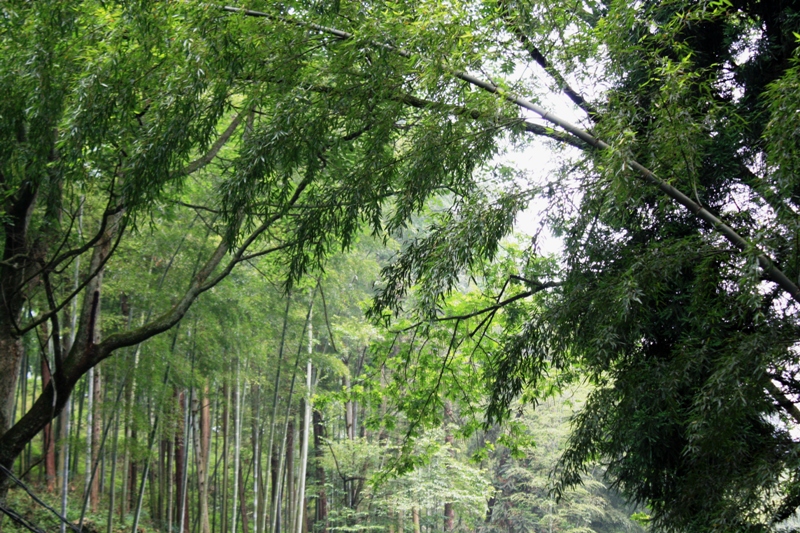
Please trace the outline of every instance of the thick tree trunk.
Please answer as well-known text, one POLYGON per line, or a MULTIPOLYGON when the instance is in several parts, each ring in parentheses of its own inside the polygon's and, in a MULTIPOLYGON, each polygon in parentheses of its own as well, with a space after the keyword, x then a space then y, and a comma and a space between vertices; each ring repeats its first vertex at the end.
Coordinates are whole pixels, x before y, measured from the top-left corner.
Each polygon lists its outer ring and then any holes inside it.
MULTIPOLYGON (((20 371, 20 366, 23 352, 21 340, 3 331, 2 325, 0 325, 0 368, 0 435, 4 434, 13 424, 13 415, 14 397, 17 386, 17 377, 20 371)), ((11 465, 3 465, 8 467, 11 465)))
MULTIPOLYGON (((0 316, 0 451, 4 446, 4 441, 15 425, 14 414, 14 400, 23 352, 21 338, 16 334, 23 305, 26 299, 24 283, 31 273, 31 259, 28 233, 31 217, 36 203, 37 193, 32 181, 23 184, 16 195, 4 199, 2 223, 3 227, 3 251, 0 266, 0 301, 4 302, 0 316)), ((39 423, 30 423, 28 413, 24 413, 21 421, 26 430, 24 439, 19 440, 10 447, 6 444, 6 449, 0 455, 0 463, 6 468, 11 469, 16 458, 23 449, 43 428, 46 421, 39 423)), ((5 501, 9 480, 7 476, 0 474, 0 503, 5 501)), ((52 396, 50 404, 52 410, 52 396)))

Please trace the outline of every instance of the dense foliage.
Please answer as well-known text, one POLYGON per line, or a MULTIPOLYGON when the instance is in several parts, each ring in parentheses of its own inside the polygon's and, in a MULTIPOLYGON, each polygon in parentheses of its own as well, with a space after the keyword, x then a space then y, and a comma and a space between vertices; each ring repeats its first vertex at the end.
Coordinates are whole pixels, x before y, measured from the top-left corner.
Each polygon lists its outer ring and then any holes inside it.
MULTIPOLYGON (((88 371, 122 348, 134 347, 175 327, 204 292, 213 303, 214 288, 244 262, 290 291, 366 230, 382 239, 403 236, 402 250, 384 270, 369 316, 409 328, 387 344, 386 365, 405 364, 420 381, 383 384, 402 415, 395 417, 409 438, 425 436, 425 426, 439 426, 450 401, 472 414, 488 406, 489 422, 506 421, 516 397, 535 403, 569 381, 584 379, 593 386, 559 464, 559 492, 577 483, 596 460, 603 464, 607 481, 652 510, 653 526, 667 530, 769 530, 800 507, 797 393, 798 227, 798 123, 800 6, 794 1, 587 1, 575 6, 532 0, 485 2, 256 2, 224 8, 200 2, 10 1, 0 7, 0 182, 3 186, 0 339, 0 463, 9 468, 35 435, 66 405, 69 394, 88 371), (501 242, 534 197, 547 202, 543 221, 565 242, 562 261, 541 261, 533 245, 521 261, 504 261, 501 242), (495 160, 505 146, 530 146, 535 137, 565 157, 563 172, 533 185, 495 160), (21 419, 14 410, 19 390, 35 332, 50 380, 21 419), (446 309, 448 293, 468 286, 468 279, 480 287, 479 310, 446 309), (138 238, 155 228, 174 239, 193 224, 180 242, 137 255, 138 238), (572 125, 537 106, 560 98, 584 127, 572 125), (418 236, 406 229, 425 206, 434 208, 418 236), (476 374, 493 386, 491 400, 484 404, 476 374), (140 273, 117 278, 128 267, 140 273)), ((291 307, 289 299, 270 324, 268 349, 283 362, 284 349, 313 323, 309 313, 294 337, 286 336, 291 307)), ((343 366, 362 370, 365 328, 351 327, 352 346, 341 344, 343 366)), ((172 385, 187 386, 186 368, 163 359, 163 397, 172 385)), ((349 373, 322 349, 347 394, 368 394, 347 381, 349 373)), ((279 381, 276 375, 271 425, 276 425, 279 381)), ((222 333, 227 354, 242 345, 222 333)), ((479 429, 474 420, 464 421, 463 437, 479 429)), ((320 284, 303 287, 313 302, 320 284)), ((358 482, 344 488, 353 504, 358 482)), ((357 417, 350 406, 349 441, 357 417)))

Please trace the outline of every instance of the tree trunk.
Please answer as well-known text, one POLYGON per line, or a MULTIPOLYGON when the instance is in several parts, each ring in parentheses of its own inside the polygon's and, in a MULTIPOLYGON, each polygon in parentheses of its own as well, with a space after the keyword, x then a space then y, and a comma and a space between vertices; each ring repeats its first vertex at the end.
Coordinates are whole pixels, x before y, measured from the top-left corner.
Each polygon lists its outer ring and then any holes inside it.
MULTIPOLYGON (((61 414, 62 422, 62 438, 60 466, 61 472, 61 513, 66 518, 67 512, 69 481, 69 456, 70 452, 69 439, 70 427, 71 403, 69 400, 61 414)), ((66 529, 66 525, 63 521, 60 525, 60 533, 65 533, 66 529)))
POLYGON ((245 488, 245 483, 244 476, 239 475, 239 489, 240 509, 241 515, 242 533, 248 533, 249 529, 249 523, 247 511, 247 502, 245 488))
POLYGON ((324 436, 324 426, 321 412, 315 408, 312 415, 313 419, 313 426, 315 457, 317 458, 315 475, 318 488, 316 510, 316 525, 315 530, 321 533, 327 533, 327 525, 328 509, 327 496, 325 488, 325 472, 320 461, 324 453, 322 440, 324 436))
MULTIPOLYGON (((93 389, 94 397, 93 404, 94 410, 91 440, 92 450, 92 469, 99 468, 100 454, 100 444, 102 436, 102 382, 100 368, 99 366, 94 368, 94 384, 93 389)), ((99 484, 100 476, 95 474, 92 480, 90 494, 91 508, 93 513, 97 513, 99 502, 99 484)))
POLYGON ((261 397, 259 384, 252 384, 251 403, 251 433, 252 455, 253 485, 253 525, 254 533, 261 533, 260 528, 259 512, 260 508, 259 503, 259 483, 261 476, 260 445, 259 431, 260 421, 260 405, 261 397))
POLYGON ((273 392, 272 410, 270 418, 269 444, 267 456, 270 468, 269 474, 267 477, 271 484, 270 512, 265 508, 263 512, 264 525, 261 529, 266 533, 278 533, 274 527, 275 522, 278 490, 277 485, 278 474, 275 469, 278 463, 274 459, 274 449, 275 429, 277 425, 277 418, 280 378, 284 353, 285 343, 291 299, 291 293, 287 294, 277 361, 273 392), (269 529, 267 526, 267 519, 269 518, 269 529))
POLYGON ((278 478, 279 464, 278 450, 276 449, 270 459, 271 465, 271 488, 272 486, 271 501, 272 508, 271 517, 271 533, 278 533, 280 526, 280 506, 276 503, 278 500, 280 492, 280 484, 278 478))
POLYGON ((109 499, 107 525, 106 532, 108 533, 112 533, 115 506, 117 455, 119 435, 119 414, 118 412, 114 414, 114 438, 112 446, 111 463, 111 474, 109 486, 109 499))
POLYGON ((295 435, 294 426, 294 420, 290 419, 287 426, 285 460, 285 470, 284 485, 281 492, 285 499, 286 510, 285 514, 286 518, 286 529, 293 532, 292 525, 292 520, 294 517, 294 496, 293 492, 294 458, 294 439, 295 435))
POLYGON ((210 533, 210 525, 208 509, 207 470, 210 440, 210 425, 208 388, 207 385, 204 389, 204 395, 201 400, 196 397, 192 399, 195 425, 194 437, 196 466, 198 485, 198 492, 200 511, 200 523, 201 533, 210 533))
MULTIPOLYGON (((304 410, 301 454, 300 459, 297 496, 296 498, 297 504, 296 524, 295 533, 302 533, 303 526, 304 522, 303 518, 306 507, 305 502, 305 485, 308 459, 309 437, 309 431, 311 415, 311 383, 312 365, 310 357, 307 362, 306 375, 306 396, 304 400, 304 410)), ((311 331, 309 328, 309 354, 311 353, 312 343, 311 331)))
POLYGON ((221 533, 226 533, 228 525, 228 488, 229 466, 229 438, 230 416, 231 389, 226 380, 223 386, 225 401, 223 409, 223 454, 222 494, 221 515, 221 533))
POLYGON ((185 394, 182 390, 178 395, 178 401, 181 414, 178 418, 180 422, 175 438, 176 488, 176 493, 177 499, 176 506, 178 529, 179 533, 189 533, 189 524, 188 507, 187 503, 188 497, 187 483, 188 465, 186 460, 187 452, 186 440, 189 429, 189 416, 188 407, 186 401, 185 394))
MULTIPOLYGON (((46 485, 48 493, 55 491, 56 477, 56 469, 55 438, 52 423, 48 423, 43 430, 43 449, 45 472, 46 485)), ((45 389, 52 386, 51 379, 50 367, 43 353, 41 365, 42 387, 45 389)))
MULTIPOLYGON (((31 219, 36 202, 37 194, 33 180, 28 180, 20 188, 17 194, 6 199, 2 218, 3 232, 3 251, 0 266, 0 299, 3 303, 3 311, 0 315, 0 384, 0 439, 6 437, 15 423, 13 411, 14 400, 23 352, 22 340, 16 333, 22 309, 27 297, 24 288, 26 279, 30 276, 32 268, 39 268, 32 262, 28 232, 31 219)), ((17 456, 28 443, 40 432, 44 425, 35 424, 28 428, 28 437, 17 441, 13 449, 7 450, 0 456, 0 464, 10 470, 17 456)), ((6 475, 0 475, 0 504, 5 502, 9 479, 6 475)), ((22 419, 26 420, 27 412, 22 419)))
MULTIPOLYGON (((451 448, 451 454, 454 452, 452 448, 454 441, 453 435, 449 428, 449 425, 452 420, 453 416, 452 404, 449 400, 445 400, 444 406, 445 441, 451 448)), ((452 502, 445 502, 444 507, 444 532, 448 533, 453 531, 455 522, 455 512, 452 502)))
POLYGON ((240 473, 241 413, 241 387, 239 371, 239 362, 237 358, 236 365, 236 384, 234 394, 234 470, 233 492, 234 494, 231 516, 231 532, 236 533, 236 527, 238 504, 238 489, 240 473))

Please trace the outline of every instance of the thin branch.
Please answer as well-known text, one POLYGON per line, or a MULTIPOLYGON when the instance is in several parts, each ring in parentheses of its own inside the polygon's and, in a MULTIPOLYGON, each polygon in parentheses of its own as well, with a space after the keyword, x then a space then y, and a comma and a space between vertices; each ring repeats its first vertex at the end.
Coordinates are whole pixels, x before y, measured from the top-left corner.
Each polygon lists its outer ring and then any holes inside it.
POLYGON ((175 202, 175 204, 180 206, 189 208, 198 211, 198 210, 205 211, 218 215, 221 214, 221 211, 210 208, 206 206, 198 205, 180 201, 175 202))
POLYGON ((78 294, 101 272, 120 243, 124 230, 124 224, 119 231, 115 242, 110 253, 104 258, 95 270, 88 275, 86 279, 79 284, 63 301, 49 311, 41 315, 35 320, 22 328, 16 327, 17 331, 17 335, 21 336, 37 327, 41 324, 49 320, 52 314, 60 312, 78 294))
POLYGON ((499 0, 498 3, 503 13, 503 17, 511 31, 520 43, 523 48, 540 67, 553 79, 560 90, 576 105, 588 114, 589 117, 593 119, 598 115, 598 111, 579 93, 571 87, 562 74, 556 69, 553 66, 541 52, 537 46, 530 40, 519 24, 515 21, 505 0, 499 0))
MULTIPOLYGON (((547 282, 536 284, 535 288, 523 292, 497 303, 472 312, 459 315, 450 315, 442 317, 437 317, 432 320, 435 322, 442 322, 455 320, 458 321, 464 320, 488 313, 492 313, 518 300, 529 297, 545 289, 561 286, 562 282, 547 282)), ((424 322, 417 322, 398 331, 404 332, 418 327, 424 322)))
POLYGON ((2 470, 4 475, 9 478, 20 487, 37 503, 49 511, 74 531, 79 532, 78 528, 54 509, 47 504, 34 493, 27 485, 14 475, 12 471, 0 463, 0 470, 2 470))

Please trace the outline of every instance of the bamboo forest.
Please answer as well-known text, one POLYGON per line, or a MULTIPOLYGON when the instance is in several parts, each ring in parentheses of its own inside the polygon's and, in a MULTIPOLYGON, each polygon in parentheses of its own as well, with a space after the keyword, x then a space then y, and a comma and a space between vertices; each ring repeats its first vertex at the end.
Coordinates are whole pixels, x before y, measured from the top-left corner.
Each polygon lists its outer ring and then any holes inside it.
POLYGON ((0 531, 114 533, 519 533, 790 532, 800 526, 800 0, 227 0, 0 0, 0 520, 0 531))

